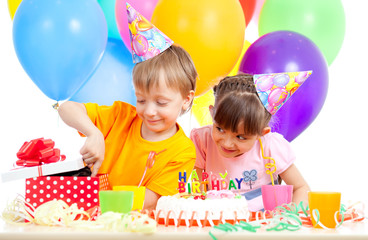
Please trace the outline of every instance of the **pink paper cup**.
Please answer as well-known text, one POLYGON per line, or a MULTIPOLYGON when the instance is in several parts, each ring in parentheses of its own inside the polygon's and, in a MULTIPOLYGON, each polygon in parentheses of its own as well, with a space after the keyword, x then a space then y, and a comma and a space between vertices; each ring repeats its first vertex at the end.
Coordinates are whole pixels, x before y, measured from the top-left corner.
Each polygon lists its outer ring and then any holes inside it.
POLYGON ((293 185, 262 185, 261 189, 264 208, 264 210, 268 210, 270 211, 274 210, 277 206, 281 206, 284 204, 288 204, 292 201, 293 191, 293 185))

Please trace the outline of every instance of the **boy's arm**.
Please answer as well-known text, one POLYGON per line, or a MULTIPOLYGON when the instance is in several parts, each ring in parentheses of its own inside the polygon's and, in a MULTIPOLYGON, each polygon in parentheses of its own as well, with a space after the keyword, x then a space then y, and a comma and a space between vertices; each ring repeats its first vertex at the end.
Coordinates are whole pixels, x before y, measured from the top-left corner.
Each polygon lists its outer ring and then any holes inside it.
POLYGON ((69 126, 74 128, 88 137, 90 135, 94 133, 92 132, 98 130, 87 115, 87 111, 85 107, 82 103, 73 102, 71 101, 67 101, 60 105, 59 109, 58 107, 58 112, 62 120, 69 126))
POLYGON ((152 210, 153 210, 156 208, 157 200, 162 196, 154 192, 147 188, 146 188, 144 204, 143 209, 152 210))
POLYGON ((87 138, 80 152, 84 161, 89 167, 93 166, 92 175, 90 176, 96 176, 99 169, 102 163, 104 156, 105 152, 105 148, 104 137, 100 130, 95 126, 88 116, 87 111, 84 105, 80 103, 69 101, 62 103, 58 110, 58 112, 62 120, 69 126, 75 129, 84 134, 87 138))

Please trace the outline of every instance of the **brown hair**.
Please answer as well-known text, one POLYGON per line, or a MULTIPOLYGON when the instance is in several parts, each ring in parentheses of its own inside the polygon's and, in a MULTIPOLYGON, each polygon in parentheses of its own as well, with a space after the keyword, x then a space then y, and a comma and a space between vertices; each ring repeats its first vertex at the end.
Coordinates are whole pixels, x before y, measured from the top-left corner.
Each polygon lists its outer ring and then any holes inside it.
POLYGON ((214 121, 225 129, 229 129, 233 132, 237 132, 240 123, 244 123, 244 130, 245 134, 253 135, 257 134, 262 135, 262 130, 269 125, 268 124, 271 118, 271 114, 266 110, 258 96, 253 80, 253 75, 245 74, 237 74, 239 75, 226 77, 220 81, 218 85, 213 88, 215 97, 214 117, 214 121))
MULTIPOLYGON (((168 87, 178 90, 181 94, 183 98, 186 98, 188 94, 191 90, 195 91, 196 81, 198 74, 189 53, 181 47, 176 45, 173 45, 158 55, 143 62, 136 64, 133 69, 133 81, 135 88, 138 88, 148 92, 152 86, 158 86, 161 71, 164 72, 166 79, 166 83, 168 87)), ((187 110, 189 110, 192 104, 190 106, 187 110)))

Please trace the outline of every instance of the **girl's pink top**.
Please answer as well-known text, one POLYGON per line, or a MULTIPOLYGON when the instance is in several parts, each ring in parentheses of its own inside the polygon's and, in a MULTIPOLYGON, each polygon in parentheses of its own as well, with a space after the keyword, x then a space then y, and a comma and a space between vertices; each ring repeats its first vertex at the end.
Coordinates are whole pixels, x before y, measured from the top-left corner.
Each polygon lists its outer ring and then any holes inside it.
MULTIPOLYGON (((256 211, 263 210, 263 205, 261 191, 261 186, 271 184, 271 177, 266 172, 265 164, 270 161, 264 158, 263 160, 259 141, 257 141, 251 150, 237 157, 231 158, 223 157, 219 152, 215 143, 212 139, 212 125, 193 129, 190 136, 196 147, 196 161, 195 166, 202 169, 209 174, 209 186, 211 190, 212 180, 218 179, 221 181, 226 174, 224 186, 228 183, 228 190, 231 181, 233 182, 232 186, 236 185, 236 189, 232 187, 231 190, 237 193, 244 195, 247 200, 251 211, 256 211)), ((276 165, 276 171, 273 175, 274 181, 277 182, 277 176, 291 166, 295 160, 295 155, 291 148, 290 143, 277 133, 269 133, 261 138, 264 149, 264 156, 274 158, 276 165)))

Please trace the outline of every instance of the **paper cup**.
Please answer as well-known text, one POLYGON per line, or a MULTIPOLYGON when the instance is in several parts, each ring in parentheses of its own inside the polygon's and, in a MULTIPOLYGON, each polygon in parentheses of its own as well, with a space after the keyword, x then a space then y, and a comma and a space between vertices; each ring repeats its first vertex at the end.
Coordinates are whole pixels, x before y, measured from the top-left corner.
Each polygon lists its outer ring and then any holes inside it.
POLYGON ((292 201, 293 191, 293 185, 262 185, 261 189, 264 208, 264 210, 268 210, 270 211, 274 210, 274 208, 278 206, 282 206, 284 204, 288 204, 292 201))
POLYGON ((341 193, 337 192, 308 192, 308 197, 310 212, 312 223, 315 228, 335 228, 337 224, 337 220, 339 215, 341 198, 341 193), (319 214, 319 220, 317 223, 318 217, 319 214), (335 218, 336 215, 336 220, 335 218))
POLYGON ((145 195, 146 187, 142 186, 138 187, 139 186, 114 186, 113 188, 114 192, 115 190, 118 191, 124 190, 125 191, 132 191, 134 194, 133 201, 133 205, 132 210, 138 210, 138 211, 143 209, 145 195))
POLYGON ((100 191, 99 194, 101 213, 104 213, 109 211, 121 213, 128 213, 132 210, 133 200, 133 192, 131 191, 114 191, 110 190, 108 191, 100 191))

